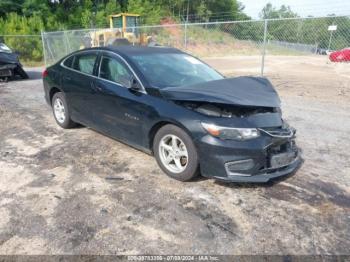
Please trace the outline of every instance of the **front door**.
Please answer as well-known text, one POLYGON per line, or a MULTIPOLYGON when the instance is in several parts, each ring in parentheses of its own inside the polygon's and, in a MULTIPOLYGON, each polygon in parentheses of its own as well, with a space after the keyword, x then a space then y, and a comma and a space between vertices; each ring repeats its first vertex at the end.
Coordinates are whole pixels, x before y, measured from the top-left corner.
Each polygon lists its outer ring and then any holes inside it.
POLYGON ((96 99, 94 104, 95 114, 95 119, 102 131, 114 137, 135 145, 142 145, 144 137, 142 124, 151 108, 145 104, 146 94, 138 91, 134 91, 128 88, 128 82, 134 77, 133 74, 122 60, 116 56, 111 54, 103 54, 100 60, 99 73, 98 78, 94 80, 95 89, 100 90, 95 94, 96 99))

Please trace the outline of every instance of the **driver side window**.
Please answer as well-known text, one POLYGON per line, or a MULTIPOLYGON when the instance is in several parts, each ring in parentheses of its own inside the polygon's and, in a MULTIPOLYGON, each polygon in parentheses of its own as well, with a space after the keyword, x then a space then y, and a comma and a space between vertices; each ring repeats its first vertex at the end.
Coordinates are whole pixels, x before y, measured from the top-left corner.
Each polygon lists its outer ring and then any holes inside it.
POLYGON ((132 74, 121 61, 117 60, 117 59, 104 56, 102 56, 101 60, 99 76, 100 78, 108 80, 124 86, 128 86, 128 82, 132 79, 132 74))

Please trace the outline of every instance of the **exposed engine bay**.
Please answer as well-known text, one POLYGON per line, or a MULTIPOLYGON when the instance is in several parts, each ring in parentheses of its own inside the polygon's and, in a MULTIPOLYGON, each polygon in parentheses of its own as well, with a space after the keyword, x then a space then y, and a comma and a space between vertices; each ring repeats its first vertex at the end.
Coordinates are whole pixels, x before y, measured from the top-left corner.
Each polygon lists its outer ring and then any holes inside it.
POLYGON ((259 107, 239 106, 220 104, 205 103, 191 102, 187 102, 177 101, 176 103, 186 107, 187 108, 208 116, 219 117, 224 117, 228 118, 235 117, 239 117, 241 118, 256 114, 269 113, 273 113, 280 112, 280 108, 268 107, 259 107))

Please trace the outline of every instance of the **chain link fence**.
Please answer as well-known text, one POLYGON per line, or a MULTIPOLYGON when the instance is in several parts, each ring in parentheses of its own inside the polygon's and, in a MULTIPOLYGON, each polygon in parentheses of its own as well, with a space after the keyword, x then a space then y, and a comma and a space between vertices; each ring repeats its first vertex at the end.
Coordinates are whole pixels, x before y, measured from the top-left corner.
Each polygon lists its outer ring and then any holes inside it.
MULTIPOLYGON (((158 44, 164 46, 169 46, 181 49, 203 59, 230 59, 233 68, 237 74, 246 73, 253 75, 263 74, 265 62, 272 56, 280 56, 284 59, 288 56, 318 56, 327 54, 332 50, 337 50, 350 47, 350 16, 331 16, 327 17, 320 17, 277 19, 237 21, 182 24, 175 24, 167 23, 155 26, 144 26, 128 28, 124 34, 129 39, 129 44, 136 45, 158 44), (246 70, 240 68, 243 59, 247 63, 246 70), (237 65, 233 62, 237 57, 237 65)), ((121 41, 123 34, 121 29, 91 29, 50 32, 43 32, 41 36, 4 36, 3 40, 14 50, 19 52, 24 61, 43 61, 47 66, 53 64, 66 55, 77 50, 90 47, 112 45, 125 44, 125 41, 121 41)))
MULTIPOLYGON (((243 21, 241 22, 226 22, 204 23, 180 24, 166 24, 159 26, 144 26, 133 28, 127 28, 127 33, 130 44, 134 45, 145 44, 167 46, 178 48, 201 58, 206 57, 240 55, 260 55, 264 38, 264 21, 243 21)), ((83 48, 108 45, 121 35, 120 29, 88 29, 86 30, 78 30, 43 33, 44 51, 46 64, 50 65, 69 53, 83 48)))

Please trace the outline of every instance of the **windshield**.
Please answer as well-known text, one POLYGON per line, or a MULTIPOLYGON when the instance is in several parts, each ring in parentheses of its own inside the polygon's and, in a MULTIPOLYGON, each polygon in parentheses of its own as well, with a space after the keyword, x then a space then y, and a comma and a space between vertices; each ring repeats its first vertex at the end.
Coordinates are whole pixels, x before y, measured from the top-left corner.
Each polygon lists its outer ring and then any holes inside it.
POLYGON ((10 52, 12 52, 11 49, 4 44, 2 43, 0 43, 0 52, 12 53, 10 52))
POLYGON ((199 60, 189 55, 183 54, 171 54, 167 53, 165 54, 144 54, 131 56, 131 58, 143 74, 147 80, 152 86, 160 88, 169 87, 173 87, 196 84, 209 81, 223 79, 224 77, 213 69, 199 60))

